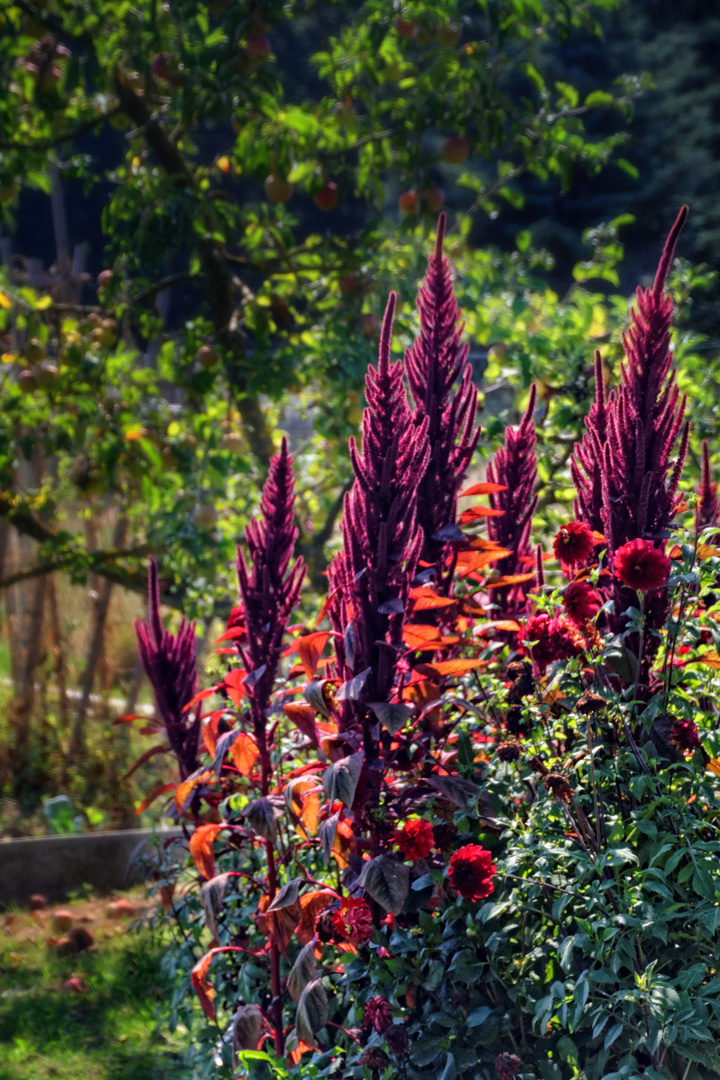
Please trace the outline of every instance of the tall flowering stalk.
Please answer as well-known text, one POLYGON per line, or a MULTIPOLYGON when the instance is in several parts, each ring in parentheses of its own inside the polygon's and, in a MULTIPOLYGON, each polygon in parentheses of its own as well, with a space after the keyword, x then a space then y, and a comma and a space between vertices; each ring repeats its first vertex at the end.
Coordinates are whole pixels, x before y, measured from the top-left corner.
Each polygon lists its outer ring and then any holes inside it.
MULTIPOLYGON (((586 420, 586 435, 574 453, 573 476, 578 492, 577 508, 588 525, 597 528, 597 490, 600 483, 602 495, 600 517, 611 561, 619 548, 633 540, 648 537, 661 552, 666 546, 666 532, 674 517, 679 501, 677 490, 687 451, 688 427, 683 425, 686 398, 681 399, 672 362, 670 330, 674 306, 664 287, 688 209, 683 206, 666 241, 652 288, 638 289, 629 329, 623 338, 626 355, 618 388, 609 394, 603 406, 604 391, 600 380, 594 410, 586 420)), ((652 632, 665 622, 669 605, 665 593, 658 593, 646 599, 647 626, 652 632)), ((614 630, 622 630, 625 619, 623 612, 636 601, 631 592, 616 581, 614 588, 615 612, 610 621, 614 630)), ((651 634, 648 657, 657 643, 651 634)), ((601 367, 596 363, 599 381, 602 377, 601 367)))
POLYGON ((148 571, 148 622, 136 620, 135 627, 140 658, 153 691, 157 714, 164 727, 170 748, 177 760, 181 780, 185 779, 198 768, 198 747, 201 724, 201 709, 197 707, 192 715, 183 709, 194 697, 197 680, 195 623, 182 618, 177 635, 163 629, 160 612, 160 596, 157 564, 151 556, 148 571))
POLYGON ((334 559, 329 572, 331 596, 329 615, 336 634, 336 651, 339 673, 345 681, 363 673, 364 681, 358 696, 343 703, 342 723, 345 730, 360 726, 363 732, 366 755, 371 760, 377 753, 370 731, 376 720, 367 714, 367 703, 388 701, 393 690, 398 650, 402 645, 402 624, 410 587, 422 547, 423 533, 416 519, 417 491, 428 464, 428 416, 416 425, 406 398, 402 362, 389 363, 396 295, 390 294, 381 331, 378 367, 369 366, 366 381, 367 407, 363 415, 362 452, 351 438, 350 454, 355 476, 354 486, 345 499, 342 529, 344 550, 334 559))
POLYGON ((423 533, 421 560, 436 567, 438 587, 447 594, 451 584, 452 572, 447 572, 443 566, 444 542, 435 538, 442 528, 456 521, 457 496, 480 435, 480 429, 473 431, 477 407, 477 393, 473 383, 471 366, 467 361, 468 346, 461 343, 461 314, 454 295, 450 265, 443 253, 446 216, 443 212, 439 218, 436 242, 417 301, 420 319, 420 334, 405 355, 407 381, 414 404, 414 421, 419 429, 427 420, 430 454, 428 464, 417 491, 417 521, 423 533))
MULTIPOLYGON (((237 551, 237 573, 244 611, 244 640, 237 648, 249 674, 245 685, 250 701, 250 714, 260 762, 260 794, 266 802, 274 782, 271 739, 268 729, 268 708, 277 673, 285 635, 291 614, 299 599, 306 567, 301 557, 292 562, 298 533, 294 515, 295 492, 293 460, 288 451, 287 439, 283 438, 279 454, 272 456, 261 500, 259 517, 251 521, 246 529, 247 559, 239 545, 237 551)), ((277 1055, 282 1054, 284 1045, 280 961, 280 946, 276 935, 271 935, 270 946, 271 1001, 269 1009, 277 1055)), ((263 827, 267 865, 267 896, 271 904, 277 893, 278 883, 273 831, 263 827)))
POLYGON ((576 490, 575 515, 577 519, 586 523, 590 529, 600 534, 604 534, 603 505, 603 465, 608 423, 608 403, 605 390, 603 363, 600 351, 595 350, 595 399, 585 420, 585 432, 580 443, 576 444, 570 466, 572 479, 576 490))
MULTIPOLYGON (((536 400, 536 385, 532 384, 527 408, 518 427, 505 429, 505 444, 499 448, 487 469, 488 482, 504 486, 504 490, 488 495, 492 509, 501 510, 503 514, 487 518, 488 537, 500 546, 509 549, 512 553, 502 561, 502 574, 506 576, 529 572, 535 557, 535 550, 530 538, 532 519, 539 499, 533 494, 537 479, 536 433, 533 417, 536 400)), ((494 591, 493 600, 502 613, 517 614, 524 606, 530 582, 513 586, 500 587, 494 591)))
POLYGON ((267 794, 270 772, 266 740, 267 710, 275 681, 289 618, 300 597, 305 568, 302 557, 292 562, 298 532, 294 517, 295 485, 291 458, 286 441, 283 437, 280 453, 272 457, 261 500, 259 517, 251 521, 246 529, 247 559, 240 546, 237 551, 237 573, 244 611, 245 641, 237 647, 251 677, 246 684, 251 705, 252 722, 263 768, 263 795, 267 794))
POLYGON ((713 482, 710 461, 709 448, 707 440, 702 440, 702 449, 701 479, 698 491, 698 500, 696 506, 696 525, 698 532, 717 523, 720 502, 718 498, 718 484, 713 482))

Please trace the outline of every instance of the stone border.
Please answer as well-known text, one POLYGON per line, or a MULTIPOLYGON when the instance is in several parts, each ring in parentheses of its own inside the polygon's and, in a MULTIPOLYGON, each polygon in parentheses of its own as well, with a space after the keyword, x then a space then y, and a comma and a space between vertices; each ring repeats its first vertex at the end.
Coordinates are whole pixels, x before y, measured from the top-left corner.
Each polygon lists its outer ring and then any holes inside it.
POLYGON ((0 840, 0 907, 15 903, 25 906, 33 893, 41 893, 51 902, 67 899, 69 894, 87 884, 101 894, 126 888, 140 880, 139 868, 130 864, 155 835, 163 841, 183 836, 182 829, 174 828, 158 831, 147 829, 43 837, 13 840, 0 840))

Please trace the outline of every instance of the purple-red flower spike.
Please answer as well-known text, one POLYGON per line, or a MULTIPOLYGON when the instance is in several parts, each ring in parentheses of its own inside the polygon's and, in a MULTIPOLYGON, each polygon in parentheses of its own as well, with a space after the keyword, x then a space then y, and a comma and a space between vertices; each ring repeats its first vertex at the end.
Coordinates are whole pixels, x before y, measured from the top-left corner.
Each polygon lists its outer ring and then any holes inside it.
POLYGON ((702 449, 701 479, 697 494, 698 498, 695 513, 697 531, 716 525, 720 504, 718 497, 718 483, 713 483, 710 462, 709 446, 707 440, 702 440, 702 449))
POLYGON ((265 727, 265 716, 277 673, 284 637, 291 614, 299 599, 306 567, 301 557, 292 562, 298 531, 295 522, 295 484, 293 472, 293 460, 288 451, 287 439, 283 437, 280 452, 270 459, 269 472, 263 489, 259 515, 246 527, 247 560, 241 548, 237 549, 237 571, 244 612, 244 621, 247 640, 240 649, 245 665, 254 676, 249 691, 255 726, 265 727))
POLYGON ((183 711, 195 694, 197 677, 195 624, 182 619, 177 634, 163 630, 160 612, 160 596, 157 563, 150 557, 148 572, 148 594, 149 606, 147 623, 137 619, 135 625, 140 658, 153 690, 157 714, 165 729, 169 745, 178 762, 180 779, 184 780, 199 767, 197 755, 201 723, 201 708, 197 706, 193 714, 183 711))
MULTIPOLYGON (((602 382, 602 367, 596 358, 597 399, 586 421, 586 434, 575 450, 571 473, 579 494, 575 509, 580 519, 605 535, 608 543, 610 565, 615 552, 626 543, 639 538, 649 538, 664 551, 667 531, 679 506, 678 486, 687 451, 688 425, 683 426, 686 399, 680 397, 672 362, 670 330, 673 312, 672 299, 665 293, 665 283, 689 208, 683 206, 666 241, 652 288, 638 290, 630 327, 623 339, 626 355, 619 386, 605 398, 602 382), (598 504, 598 483, 603 497, 598 504)), ((649 630, 657 629, 664 623, 669 606, 665 592, 650 597, 645 606, 649 630)), ((615 589, 615 615, 610 617, 611 629, 622 630, 625 620, 624 612, 635 598, 617 583, 615 589)), ((651 634, 647 662, 657 639, 651 634)))
POLYGON ((428 466, 418 488, 417 501, 417 522, 424 533, 420 559, 435 566, 438 586, 447 593, 451 585, 451 574, 443 573, 444 540, 435 538, 442 528, 455 523, 457 512, 457 496, 480 435, 480 429, 474 429, 477 406, 477 392, 472 380, 472 369, 467 360, 468 347, 461 342, 461 314, 454 295, 450 265, 443 252, 446 215, 442 213, 439 219, 435 246, 417 301, 420 319, 420 333, 406 354, 405 361, 407 381, 413 401, 415 424, 420 428, 427 418, 430 455, 428 466))
MULTIPOLYGON (((363 418, 362 452, 351 438, 350 455, 355 475, 354 487, 345 497, 342 527, 343 549, 329 569, 330 596, 329 615, 336 634, 336 655, 339 675, 346 681, 362 673, 364 681, 357 694, 343 704, 342 723, 347 728, 367 719, 366 703, 389 701, 395 677, 397 649, 401 646, 403 617, 424 536, 416 521, 417 490, 428 464, 427 417, 415 425, 406 397, 402 362, 390 363, 390 350, 396 295, 391 292, 383 321, 377 369, 370 365, 366 379, 366 407, 363 418)), ((365 726, 376 723, 373 717, 365 726)))
POLYGON ((576 490, 575 511, 576 520, 584 521, 594 532, 604 535, 602 474, 604 449, 607 437, 608 403, 605 392, 603 363, 600 351, 595 350, 595 399, 584 422, 586 430, 580 443, 576 443, 570 465, 571 475, 576 490))
MULTIPOLYGON (((536 434, 533 416, 536 400, 536 385, 532 384, 525 413, 518 427, 505 429, 505 444, 499 448, 487 469, 487 481, 505 486, 505 490, 488 495, 491 508, 503 511, 502 515, 487 518, 488 537, 500 545, 513 553, 502 560, 501 569, 503 576, 529 572, 534 561, 534 549, 530 539, 531 526, 538 499, 533 494, 537 479, 536 434)), ((493 589, 493 601, 503 614, 517 614, 524 608, 528 591, 532 583, 493 589)))

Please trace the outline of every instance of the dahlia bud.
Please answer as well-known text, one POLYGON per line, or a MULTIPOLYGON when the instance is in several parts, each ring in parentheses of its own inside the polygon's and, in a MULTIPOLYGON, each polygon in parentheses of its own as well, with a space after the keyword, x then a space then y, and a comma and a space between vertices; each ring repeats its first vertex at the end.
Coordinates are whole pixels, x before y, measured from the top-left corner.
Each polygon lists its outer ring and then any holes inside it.
POLYGON ((522 711, 521 707, 517 705, 513 705, 508 711, 505 718, 505 723, 507 730, 510 735, 517 736, 524 734, 524 727, 522 719, 522 711))
POLYGON ((392 1054, 397 1058, 401 1057, 409 1052, 409 1039, 404 1024, 392 1024, 385 1032, 385 1040, 392 1054))
POLYGON ((499 1055, 496 1059, 494 1067, 497 1074, 500 1080, 513 1080, 522 1069, 522 1060, 516 1055, 505 1052, 499 1055))
POLYGON ((507 703, 516 705, 520 704, 523 698, 533 694, 535 687, 535 682, 532 675, 532 667, 530 662, 518 660, 510 663, 506 671, 507 678, 511 680, 512 684, 508 689, 506 696, 507 703))

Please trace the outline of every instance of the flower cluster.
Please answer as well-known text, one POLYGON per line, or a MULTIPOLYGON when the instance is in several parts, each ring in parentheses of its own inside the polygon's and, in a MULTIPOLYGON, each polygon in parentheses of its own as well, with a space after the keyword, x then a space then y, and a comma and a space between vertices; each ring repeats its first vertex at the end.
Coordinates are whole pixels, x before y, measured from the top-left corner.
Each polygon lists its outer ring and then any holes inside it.
POLYGON ((545 669, 547 665, 560 660, 566 660, 580 655, 584 647, 584 640, 571 620, 561 615, 551 616, 544 611, 530 617, 518 634, 518 643, 530 652, 534 662, 541 671, 545 669))

